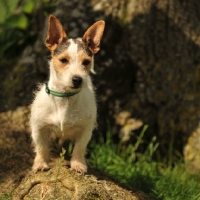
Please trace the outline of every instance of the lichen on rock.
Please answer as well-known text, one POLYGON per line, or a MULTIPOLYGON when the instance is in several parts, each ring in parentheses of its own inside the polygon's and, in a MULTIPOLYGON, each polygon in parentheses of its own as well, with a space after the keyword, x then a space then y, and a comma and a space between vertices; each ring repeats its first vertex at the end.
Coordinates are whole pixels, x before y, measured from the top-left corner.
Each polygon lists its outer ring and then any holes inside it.
POLYGON ((29 172, 16 189, 13 193, 13 200, 18 200, 25 199, 23 200, 44 199, 49 199, 83 200, 138 200, 151 200, 152 198, 143 193, 139 191, 127 189, 115 181, 104 174, 97 170, 91 169, 89 170, 89 174, 84 176, 70 169, 63 166, 57 166, 46 172, 39 172, 35 175, 33 172, 29 172), (57 172, 59 168, 59 173, 57 172))

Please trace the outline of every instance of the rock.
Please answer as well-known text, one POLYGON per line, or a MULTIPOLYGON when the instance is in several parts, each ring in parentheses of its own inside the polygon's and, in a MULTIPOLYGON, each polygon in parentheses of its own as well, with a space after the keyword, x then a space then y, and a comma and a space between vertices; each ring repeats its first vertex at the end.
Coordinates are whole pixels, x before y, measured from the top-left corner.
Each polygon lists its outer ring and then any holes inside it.
POLYGON ((30 106, 20 106, 13 110, 8 110, 10 111, 0 113, 0 126, 1 134, 8 135, 8 134, 19 133, 23 132, 30 133, 30 127, 29 123, 30 113, 30 106))
POLYGON ((29 172, 16 189, 13 193, 13 200, 18 200, 25 199, 23 200, 44 199, 49 199, 83 200, 120 200, 148 200, 153 199, 145 194, 139 191, 133 190, 128 189, 110 178, 99 171, 90 168, 88 175, 82 175, 75 172, 68 168, 59 165, 46 172, 39 172, 35 175, 33 172, 29 172))
POLYGON ((187 168, 190 173, 199 173, 200 169, 200 153, 199 155, 200 149, 200 123, 198 127, 195 131, 194 131, 188 139, 187 143, 184 149, 184 160, 186 164, 187 168))

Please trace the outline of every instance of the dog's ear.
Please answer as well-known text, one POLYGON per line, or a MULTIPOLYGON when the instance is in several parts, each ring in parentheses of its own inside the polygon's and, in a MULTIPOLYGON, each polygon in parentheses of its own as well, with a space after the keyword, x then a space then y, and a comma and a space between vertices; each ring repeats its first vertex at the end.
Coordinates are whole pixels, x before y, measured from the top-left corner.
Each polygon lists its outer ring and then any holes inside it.
POLYGON ((67 37, 67 36, 63 28, 63 27, 60 22, 54 15, 50 15, 49 18, 48 25, 47 36, 45 42, 45 44, 50 51, 54 51, 56 49, 57 45, 61 43, 65 37, 66 39, 67 37))
POLYGON ((82 39, 83 39, 83 40, 87 45, 93 54, 97 53, 99 51, 100 47, 100 41, 102 37, 105 25, 105 22, 102 20, 99 21, 95 23, 87 29, 87 30, 84 35, 82 39))

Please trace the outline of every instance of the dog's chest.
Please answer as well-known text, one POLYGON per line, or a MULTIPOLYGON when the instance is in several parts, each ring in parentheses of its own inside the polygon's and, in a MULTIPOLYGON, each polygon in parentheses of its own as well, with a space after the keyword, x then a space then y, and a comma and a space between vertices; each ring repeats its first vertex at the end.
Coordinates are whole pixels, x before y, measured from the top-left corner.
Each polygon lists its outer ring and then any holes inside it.
POLYGON ((64 108, 65 109, 59 108, 55 109, 53 109, 53 110, 50 114, 49 112, 48 120, 50 124, 54 125, 61 130, 63 130, 64 123, 66 123, 66 109, 64 108))
POLYGON ((51 113, 49 113, 49 120, 48 120, 51 124, 55 126, 61 131, 63 131, 67 129, 70 129, 76 126, 84 126, 87 122, 89 120, 92 118, 92 114, 90 108, 89 110, 84 108, 84 107, 81 108, 77 106, 73 106, 65 105, 53 109, 51 113))

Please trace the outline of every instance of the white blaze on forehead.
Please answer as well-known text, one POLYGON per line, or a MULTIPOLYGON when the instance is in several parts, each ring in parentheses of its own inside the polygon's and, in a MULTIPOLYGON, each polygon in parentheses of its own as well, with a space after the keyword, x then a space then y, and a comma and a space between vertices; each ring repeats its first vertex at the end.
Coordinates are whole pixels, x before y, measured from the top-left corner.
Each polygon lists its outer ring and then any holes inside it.
POLYGON ((77 57, 78 47, 78 46, 74 41, 73 39, 69 39, 70 43, 69 48, 68 46, 67 51, 70 57, 70 62, 76 62, 76 64, 78 60, 77 59, 78 55, 77 57))

